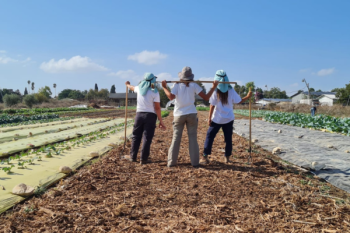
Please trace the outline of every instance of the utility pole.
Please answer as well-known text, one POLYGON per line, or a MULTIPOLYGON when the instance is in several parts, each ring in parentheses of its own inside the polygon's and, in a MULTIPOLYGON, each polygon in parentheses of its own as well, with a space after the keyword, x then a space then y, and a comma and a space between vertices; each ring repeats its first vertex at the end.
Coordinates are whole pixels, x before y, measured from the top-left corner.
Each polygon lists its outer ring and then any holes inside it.
POLYGON ((302 82, 305 82, 306 86, 308 90, 308 98, 310 101, 311 97, 310 99, 310 94, 309 83, 306 82, 306 79, 303 79, 302 82))

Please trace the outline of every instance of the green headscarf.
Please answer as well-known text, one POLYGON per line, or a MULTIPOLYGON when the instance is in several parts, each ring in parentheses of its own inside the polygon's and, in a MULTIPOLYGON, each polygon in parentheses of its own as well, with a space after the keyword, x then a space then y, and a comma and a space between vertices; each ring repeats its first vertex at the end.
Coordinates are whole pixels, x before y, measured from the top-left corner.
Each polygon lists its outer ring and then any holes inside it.
POLYGON ((144 78, 144 80, 139 83, 141 84, 138 85, 140 93, 142 96, 146 95, 146 94, 148 90, 152 90, 155 94, 156 93, 158 92, 157 88, 152 89, 152 84, 155 83, 156 83, 156 76, 155 76, 151 73, 145 73, 144 78))
MULTIPOLYGON (((223 70, 218 70, 215 75, 214 80, 216 81, 225 82, 229 82, 229 80, 227 76, 225 71, 223 70)), ((228 90, 232 89, 232 86, 230 84, 226 84, 220 83, 219 85, 218 83, 217 89, 219 89, 222 93, 226 93, 228 90)))

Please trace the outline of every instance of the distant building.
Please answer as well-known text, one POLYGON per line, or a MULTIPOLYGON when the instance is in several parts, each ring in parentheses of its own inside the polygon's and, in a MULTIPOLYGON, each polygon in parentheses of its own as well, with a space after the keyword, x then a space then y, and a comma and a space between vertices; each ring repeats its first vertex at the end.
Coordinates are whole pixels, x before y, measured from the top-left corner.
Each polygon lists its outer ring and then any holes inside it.
MULTIPOLYGON (((109 99, 113 101, 119 105, 120 106, 125 106, 125 103, 126 93, 110 93, 109 95, 109 99)), ((137 93, 128 93, 128 106, 136 106, 137 104, 137 93)))
POLYGON ((264 98, 262 99, 261 99, 257 101, 256 100, 256 104, 258 104, 263 105, 261 106, 267 105, 271 103, 290 103, 293 101, 290 99, 274 99, 268 98, 264 98))
POLYGON ((325 94, 323 95, 322 95, 318 98, 320 105, 332 106, 337 102, 339 98, 336 97, 335 94, 325 94))
MULTIPOLYGON (((306 103, 311 103, 312 101, 307 102, 306 100, 308 99, 308 92, 307 91, 303 92, 297 93, 291 96, 292 102, 292 103, 296 104, 305 102, 306 103), (305 101, 302 101, 303 100, 305 101)), ((333 92, 310 92, 310 95, 311 99, 317 99, 321 96, 324 95, 334 95, 337 93, 333 92)))

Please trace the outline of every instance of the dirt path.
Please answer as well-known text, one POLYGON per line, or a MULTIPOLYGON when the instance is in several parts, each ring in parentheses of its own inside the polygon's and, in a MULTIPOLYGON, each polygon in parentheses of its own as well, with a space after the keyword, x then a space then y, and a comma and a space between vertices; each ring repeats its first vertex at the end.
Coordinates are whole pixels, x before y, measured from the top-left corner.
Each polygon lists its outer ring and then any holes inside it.
MULTIPOLYGON (((33 198, 25 203, 15 207, 13 212, 0 216, 0 231, 9 232, 25 232, 34 230, 40 232, 194 232, 323 232, 350 232, 350 209, 347 203, 347 194, 306 174, 302 174, 290 167, 284 167, 274 161, 272 155, 258 147, 254 147, 254 164, 247 165, 247 141, 237 135, 233 136, 234 148, 234 158, 230 164, 221 163, 224 145, 222 132, 219 133, 214 143, 214 152, 209 165, 196 169, 191 167, 187 151, 188 141, 185 131, 181 146, 179 166, 170 169, 166 167, 167 151, 171 142, 172 128, 164 132, 157 130, 152 147, 151 157, 155 163, 142 166, 138 164, 119 160, 119 149, 115 149, 107 156, 88 167, 84 167, 73 176, 64 181, 40 197, 33 198), (322 195, 336 195, 341 198, 327 198, 322 195)), ((199 112, 199 136, 198 141, 202 151, 207 128, 207 112, 199 112)), ((164 119, 167 125, 171 127, 172 115, 164 119)))

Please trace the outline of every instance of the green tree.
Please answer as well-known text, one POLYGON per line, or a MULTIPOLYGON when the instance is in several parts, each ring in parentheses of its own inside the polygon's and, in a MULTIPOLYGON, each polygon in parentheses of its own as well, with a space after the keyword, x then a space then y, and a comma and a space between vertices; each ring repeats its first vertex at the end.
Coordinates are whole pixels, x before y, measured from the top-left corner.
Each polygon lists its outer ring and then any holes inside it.
POLYGON ((76 99, 76 100, 80 99, 84 99, 85 97, 85 96, 81 91, 77 90, 71 90, 68 96, 68 98, 72 99, 76 99))
POLYGON ((256 101, 264 98, 264 95, 262 94, 264 94, 262 89, 260 88, 256 88, 255 97, 255 99, 256 101))
POLYGON ((110 91, 110 93, 116 93, 115 90, 116 89, 114 84, 113 86, 112 84, 110 91))
POLYGON ((101 89, 101 90, 97 92, 97 97, 103 99, 108 99, 109 95, 109 93, 108 89, 101 89))
POLYGON ((51 98, 52 93, 50 87, 46 86, 44 87, 39 89, 38 92, 40 94, 44 95, 47 99, 51 98))
POLYGON ((28 107, 31 108, 32 108, 32 107, 37 101, 34 95, 35 94, 30 94, 32 95, 26 95, 23 99, 24 104, 28 107))
POLYGON ((95 85, 95 91, 98 92, 98 86, 96 82, 95 85))
POLYGON ((270 91, 266 91, 264 92, 264 96, 265 98, 280 99, 287 99, 288 97, 285 91, 281 91, 280 88, 276 87, 274 87, 269 90, 270 91))
POLYGON ((48 102, 49 98, 47 98, 47 96, 42 92, 40 93, 35 93, 34 96, 38 104, 39 102, 40 104, 44 102, 48 102))
POLYGON ((315 92, 315 89, 313 88, 309 88, 310 93, 311 92, 315 92))
POLYGON ((338 102, 344 104, 349 105, 350 103, 350 83, 345 85, 345 88, 339 88, 337 92, 336 93, 336 97, 339 98, 338 102))
POLYGON ((58 100, 68 98, 69 95, 72 90, 73 89, 66 89, 62 90, 58 95, 58 99, 60 99, 58 100))
POLYGON ((19 95, 15 94, 6 94, 3 98, 3 100, 5 104, 6 107, 10 107, 19 103, 20 103, 21 99, 19 95))
POLYGON ((92 89, 91 88, 85 96, 85 99, 90 100, 96 99, 98 96, 97 97, 97 92, 94 90, 92 89))
POLYGON ((27 87, 26 89, 25 87, 24 96, 28 95, 27 87))
POLYGON ((54 82, 53 87, 55 90, 55 94, 54 98, 56 98, 56 88, 57 86, 54 82))

